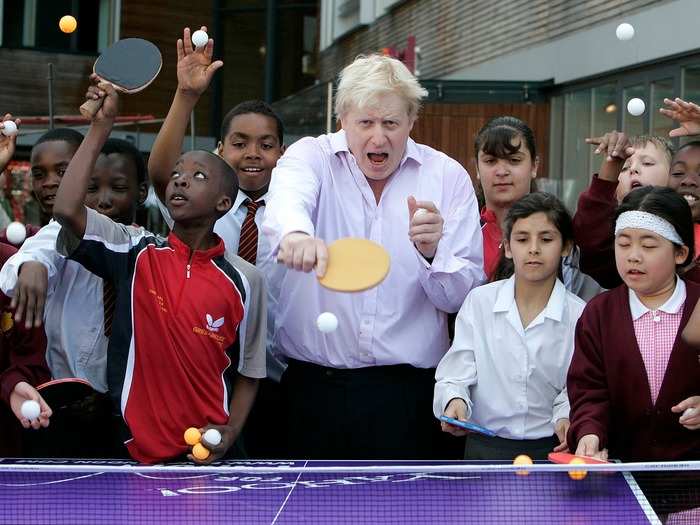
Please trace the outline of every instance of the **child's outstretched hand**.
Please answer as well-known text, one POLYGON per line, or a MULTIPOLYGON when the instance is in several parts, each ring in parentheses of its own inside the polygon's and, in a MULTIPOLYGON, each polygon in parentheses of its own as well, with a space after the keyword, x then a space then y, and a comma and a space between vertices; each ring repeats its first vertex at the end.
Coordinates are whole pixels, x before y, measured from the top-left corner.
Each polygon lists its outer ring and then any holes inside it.
POLYGON ((27 382, 22 381, 16 384, 10 395, 10 404, 12 411, 24 428, 32 428, 36 430, 42 427, 47 427, 52 413, 51 409, 41 396, 38 391, 27 382), (32 400, 38 402, 41 410, 39 418, 29 421, 21 413, 21 405, 28 400, 32 400))
POLYGON ((16 322, 20 322, 24 319, 26 328, 37 327, 41 326, 43 319, 43 315, 48 285, 48 272, 45 265, 36 261, 26 261, 21 265, 13 298, 12 297, 11 308, 15 309, 15 314, 14 318, 16 322))
POLYGON ((567 433, 570 426, 570 420, 567 418, 562 418, 557 420, 554 428, 555 434, 559 440, 559 444, 553 450, 553 452, 568 452, 567 437, 567 433))
POLYGON ((234 443, 241 431, 236 431, 233 427, 226 425, 209 425, 199 429, 202 437, 208 429, 215 429, 220 432, 222 440, 218 445, 214 446, 202 439, 201 444, 210 451, 210 455, 206 459, 200 460, 194 457, 192 453, 188 454, 187 458, 191 461, 197 464, 206 465, 210 464, 222 458, 234 443))
POLYGON ((665 108, 660 108, 660 113, 678 122, 680 126, 668 132, 670 137, 676 137, 698 135, 700 134, 700 106, 694 103, 685 101, 679 98, 672 100, 665 98, 664 100, 665 108))
POLYGON ((601 165, 599 176, 601 179, 612 182, 617 182, 625 159, 632 155, 634 151, 626 134, 622 132, 615 131, 611 131, 600 137, 594 137, 585 139, 586 143, 597 147, 593 153, 606 155, 601 165))
POLYGON ((22 120, 13 118, 11 114, 7 113, 2 119, 0 123, 0 172, 3 171, 14 155, 17 135, 6 136, 2 131, 4 127, 4 122, 13 120, 18 128, 22 120))
POLYGON ((670 409, 675 413, 683 413, 679 419, 679 423, 689 430, 696 430, 700 429, 700 396, 692 396, 682 401, 670 409))
MULTIPOLYGON (((445 409, 444 414, 445 416, 462 421, 467 421, 467 406, 465 401, 459 398, 455 398, 450 401, 445 409)), ((464 436, 469 433, 466 429, 441 421, 441 428, 443 432, 446 432, 458 437, 464 436)))
POLYGON ((94 73, 89 77, 93 85, 89 86, 86 95, 86 99, 91 100, 104 99, 102 105, 93 118, 93 123, 109 122, 111 125, 118 113, 119 97, 118 93, 110 83, 104 82, 94 73))
MULTIPOLYGON (((178 90, 185 94, 198 97, 207 89, 215 72, 224 65, 220 59, 212 62, 214 43, 211 37, 205 46, 194 49, 189 28, 184 28, 183 38, 177 40, 177 68, 178 90)), ((202 26, 201 30, 206 32, 206 26, 202 26)))
POLYGON ((575 454, 579 456, 583 456, 590 457, 606 461, 608 457, 608 453, 607 449, 600 450, 600 441, 598 436, 593 434, 585 435, 579 440, 575 454))
POLYGON ((594 153, 606 155, 606 161, 620 160, 624 160, 634 153, 634 150, 631 146, 628 138, 625 133, 616 131, 611 131, 600 137, 585 138, 585 142, 596 147, 594 153))

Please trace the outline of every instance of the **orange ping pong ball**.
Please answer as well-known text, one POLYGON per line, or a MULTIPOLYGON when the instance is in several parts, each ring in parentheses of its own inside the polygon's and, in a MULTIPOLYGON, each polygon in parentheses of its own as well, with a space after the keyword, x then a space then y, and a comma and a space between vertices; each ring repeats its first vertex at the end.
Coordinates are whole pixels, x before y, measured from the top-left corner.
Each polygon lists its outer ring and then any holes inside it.
POLYGON ((210 454, 210 451, 200 443, 196 443, 192 449, 192 453, 195 458, 199 460, 204 460, 208 458, 210 454))
POLYGON ((184 435, 184 439, 187 445, 193 446, 199 443, 201 439, 201 434, 198 429, 194 427, 190 427, 185 431, 184 435))
MULTIPOLYGON (((570 470, 568 473, 570 478, 574 480, 580 480, 584 479, 587 475, 587 470, 570 470)), ((571 465, 582 465, 586 463, 582 458, 575 457, 568 463, 571 465)))
POLYGON ((59 23, 59 27, 61 31, 68 34, 74 32, 77 27, 77 21, 74 16, 69 15, 65 15, 60 19, 59 23))
MULTIPOLYGON (((513 463, 514 466, 519 466, 532 465, 533 463, 532 459, 527 455, 522 454, 517 456, 514 460, 513 463)), ((525 476, 529 475, 529 470, 515 470, 516 475, 525 476)))

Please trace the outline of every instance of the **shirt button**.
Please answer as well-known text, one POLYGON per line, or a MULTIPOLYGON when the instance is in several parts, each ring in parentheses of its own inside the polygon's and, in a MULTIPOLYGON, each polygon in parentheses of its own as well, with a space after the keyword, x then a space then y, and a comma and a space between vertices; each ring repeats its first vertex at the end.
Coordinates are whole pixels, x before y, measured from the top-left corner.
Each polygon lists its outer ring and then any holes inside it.
POLYGON ((654 322, 659 322, 661 321, 661 317, 659 316, 654 316, 653 319, 654 322))

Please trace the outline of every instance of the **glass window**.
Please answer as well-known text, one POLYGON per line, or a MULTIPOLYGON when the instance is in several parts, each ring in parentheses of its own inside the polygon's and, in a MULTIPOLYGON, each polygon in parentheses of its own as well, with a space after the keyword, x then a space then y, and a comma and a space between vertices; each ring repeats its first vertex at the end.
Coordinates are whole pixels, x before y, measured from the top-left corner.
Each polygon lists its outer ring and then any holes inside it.
POLYGON ((585 143, 585 138, 590 137, 591 125, 591 107, 592 91, 588 89, 567 93, 564 97, 564 136, 563 140, 564 146, 563 150, 562 199, 569 209, 574 210, 580 193, 587 186, 590 176, 590 146, 585 143))
POLYGON ((110 11, 105 6, 109 7, 111 0, 14 0, 2 3, 2 47, 24 47, 73 52, 94 53, 98 52, 99 31, 105 29, 105 24, 100 22, 100 12, 103 16, 110 11), (58 26, 60 18, 69 13, 78 21, 78 29, 70 34, 62 33, 58 26))
POLYGON ((646 97, 646 90, 643 84, 626 87, 623 91, 623 101, 624 107, 622 108, 623 112, 623 131, 629 135, 639 135, 644 134, 645 125, 644 124, 645 117, 649 111, 649 102, 646 97), (636 116, 631 115, 627 110, 627 103, 633 98, 639 98, 643 100, 646 106, 645 112, 642 115, 636 116))
POLYGON ((659 112, 658 109, 664 107, 663 102, 664 98, 668 98, 673 99, 676 95, 674 92, 674 82, 672 77, 655 81, 651 84, 651 105, 649 109, 650 121, 650 134, 668 138, 669 131, 675 127, 673 121, 659 112))
MULTIPOLYGON (((563 141, 563 116, 564 96, 553 96, 550 102, 549 153, 549 160, 547 168, 547 177, 539 177, 535 180, 538 191, 543 191, 554 194, 561 198, 563 141)), ((539 152, 541 161, 544 152, 539 152)))
POLYGON ((681 97, 686 100, 692 101, 697 103, 700 102, 700 66, 684 67, 682 73, 682 92, 681 97))

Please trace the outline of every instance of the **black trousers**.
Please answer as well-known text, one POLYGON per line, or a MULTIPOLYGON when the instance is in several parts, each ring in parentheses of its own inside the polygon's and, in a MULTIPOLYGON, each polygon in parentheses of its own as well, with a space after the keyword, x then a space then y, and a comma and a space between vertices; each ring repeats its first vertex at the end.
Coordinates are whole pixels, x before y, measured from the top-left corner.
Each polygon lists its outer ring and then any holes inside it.
POLYGON ((519 455, 525 454, 534 460, 547 460, 547 456, 559 443, 558 439, 554 436, 530 440, 515 440, 497 437, 493 437, 472 433, 467 436, 464 458, 468 460, 492 460, 490 461, 503 460, 511 461, 519 455))
POLYGON ((286 420, 281 385, 272 379, 266 378, 260 380, 257 395, 242 432, 242 447, 245 452, 245 456, 251 459, 278 459, 286 457, 286 420))
POLYGON ((284 409, 286 413, 288 441, 287 457, 299 459, 461 459, 464 442, 441 432, 439 422, 432 416, 432 404, 435 370, 415 368, 409 365, 380 366, 356 369, 333 369, 291 359, 281 382, 284 409))

